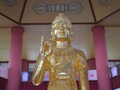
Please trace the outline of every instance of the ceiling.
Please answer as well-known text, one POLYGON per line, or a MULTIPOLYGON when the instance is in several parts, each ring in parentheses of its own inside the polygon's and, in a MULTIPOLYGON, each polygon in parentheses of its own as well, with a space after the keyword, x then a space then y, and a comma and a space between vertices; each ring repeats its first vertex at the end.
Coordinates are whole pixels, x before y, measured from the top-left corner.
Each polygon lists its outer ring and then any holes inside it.
POLYGON ((0 0, 0 7, 1 5, 0 12, 0 27, 8 27, 13 26, 17 24, 22 25, 32 25, 47 24, 51 23, 53 19, 56 15, 58 13, 63 12, 70 18, 72 23, 79 24, 98 24, 98 23, 106 25, 119 25, 120 23, 120 17, 119 19, 120 13, 120 4, 119 6, 120 0, 76 0, 59 0, 61 1, 53 0, 0 0))

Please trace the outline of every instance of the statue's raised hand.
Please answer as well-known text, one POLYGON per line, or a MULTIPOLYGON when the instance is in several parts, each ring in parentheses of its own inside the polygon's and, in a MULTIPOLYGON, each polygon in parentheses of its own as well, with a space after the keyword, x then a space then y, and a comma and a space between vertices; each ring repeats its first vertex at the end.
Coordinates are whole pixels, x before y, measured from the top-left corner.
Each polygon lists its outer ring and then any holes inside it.
POLYGON ((49 41, 44 41, 43 36, 41 38, 41 43, 40 52, 42 56, 42 57, 46 57, 51 51, 51 42, 49 41))

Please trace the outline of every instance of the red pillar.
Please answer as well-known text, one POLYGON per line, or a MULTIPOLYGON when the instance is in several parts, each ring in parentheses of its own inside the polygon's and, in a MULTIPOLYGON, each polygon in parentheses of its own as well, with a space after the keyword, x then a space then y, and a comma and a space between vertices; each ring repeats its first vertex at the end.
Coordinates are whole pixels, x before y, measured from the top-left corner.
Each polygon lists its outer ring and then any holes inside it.
POLYGON ((94 41, 94 45, 95 55, 96 65, 98 80, 99 90, 111 90, 112 88, 111 87, 111 83, 109 75, 108 61, 107 56, 106 42, 105 39, 105 31, 103 26, 95 26, 94 28, 93 26, 92 32, 93 30, 94 41))
POLYGON ((22 65, 21 69, 24 73, 24 71, 29 71, 29 61, 24 59, 22 59, 22 65))
POLYGON ((20 90, 20 85, 21 76, 20 72, 21 74, 21 69, 22 55, 22 42, 24 29, 22 27, 18 26, 14 26, 13 28, 12 26, 11 35, 11 39, 10 54, 9 58, 8 71, 8 90, 20 90))

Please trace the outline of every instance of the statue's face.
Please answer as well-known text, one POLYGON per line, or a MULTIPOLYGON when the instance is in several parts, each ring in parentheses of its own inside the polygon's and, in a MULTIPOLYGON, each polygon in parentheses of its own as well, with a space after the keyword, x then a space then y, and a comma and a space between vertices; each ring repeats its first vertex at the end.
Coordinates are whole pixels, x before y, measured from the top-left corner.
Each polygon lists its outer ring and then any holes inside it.
POLYGON ((61 25, 57 25, 56 29, 55 27, 53 31, 55 37, 58 38, 67 38, 71 36, 71 29, 66 25, 68 24, 59 24, 61 25))

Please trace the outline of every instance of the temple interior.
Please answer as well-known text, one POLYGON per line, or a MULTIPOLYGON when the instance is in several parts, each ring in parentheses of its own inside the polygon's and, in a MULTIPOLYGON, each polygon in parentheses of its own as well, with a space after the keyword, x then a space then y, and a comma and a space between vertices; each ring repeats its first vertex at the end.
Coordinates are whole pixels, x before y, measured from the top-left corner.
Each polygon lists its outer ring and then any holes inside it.
MULTIPOLYGON (((47 90, 49 79, 48 71, 46 73, 44 79, 41 85, 35 86, 31 83, 32 73, 35 67, 37 58, 40 51, 40 43, 42 35, 46 41, 50 39, 51 35, 51 25, 54 18, 60 13, 64 13, 71 20, 73 33, 72 38, 72 47, 83 51, 86 57, 88 66, 89 66, 89 71, 88 75, 89 79, 90 90, 120 90, 120 1, 114 0, 62 0, 58 1, 54 0, 16 0, 0 0, 0 90, 47 90)), ((77 76, 76 78, 76 82, 79 90, 79 86, 77 76)))

